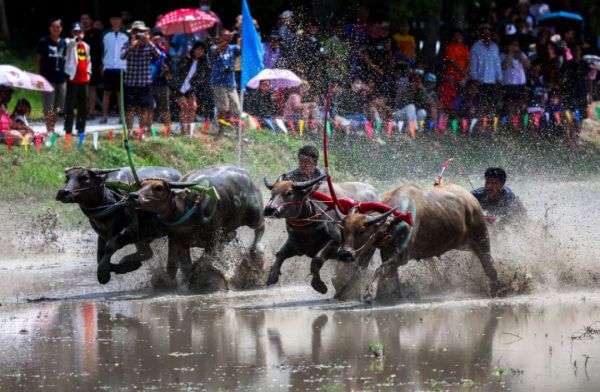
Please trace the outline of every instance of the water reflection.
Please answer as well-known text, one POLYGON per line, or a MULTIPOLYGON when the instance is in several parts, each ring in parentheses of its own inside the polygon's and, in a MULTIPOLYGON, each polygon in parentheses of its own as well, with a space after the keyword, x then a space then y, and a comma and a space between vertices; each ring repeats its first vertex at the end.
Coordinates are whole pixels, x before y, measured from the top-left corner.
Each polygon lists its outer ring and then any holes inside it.
MULTIPOLYGON (((245 308, 233 298, 167 297, 139 300, 53 302, 41 304, 7 305, 0 308, 0 390, 84 390, 101 389, 116 390, 150 389, 167 390, 312 390, 336 387, 340 390, 377 390, 456 389, 474 383, 485 390, 511 389, 516 390, 595 390, 599 389, 600 338, 589 340, 570 339, 578 330, 596 321, 600 295, 587 294, 585 300, 579 295, 567 295, 542 300, 535 298, 510 303, 479 301, 453 301, 442 304, 404 305, 387 308, 359 308, 337 307, 336 302, 316 304, 307 301, 304 306, 245 308), (369 350, 369 344, 381 343, 384 356, 374 356, 369 350)), ((253 299, 255 303, 263 300, 262 294, 253 299)), ((243 303, 254 302, 245 297, 243 303)))

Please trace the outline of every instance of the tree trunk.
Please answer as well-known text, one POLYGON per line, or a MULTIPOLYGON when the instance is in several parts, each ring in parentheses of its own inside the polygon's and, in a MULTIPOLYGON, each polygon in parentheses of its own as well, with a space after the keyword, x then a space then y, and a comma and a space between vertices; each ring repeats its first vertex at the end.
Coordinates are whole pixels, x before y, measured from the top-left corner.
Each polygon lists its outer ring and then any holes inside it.
POLYGON ((436 57, 436 44, 440 41, 439 28, 440 30, 441 7, 438 7, 438 9, 431 13, 427 18, 425 22, 422 58, 425 69, 430 70, 434 70, 437 64, 436 57))
POLYGON ((7 19, 5 2, 4 0, 0 0, 0 37, 4 40, 8 40, 10 37, 10 32, 8 24, 8 19, 7 19))

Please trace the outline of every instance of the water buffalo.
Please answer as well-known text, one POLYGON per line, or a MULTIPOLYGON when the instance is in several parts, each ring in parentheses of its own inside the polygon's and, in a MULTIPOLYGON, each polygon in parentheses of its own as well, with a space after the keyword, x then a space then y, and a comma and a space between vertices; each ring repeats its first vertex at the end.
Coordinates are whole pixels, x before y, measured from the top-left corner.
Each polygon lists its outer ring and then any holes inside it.
MULTIPOLYGON (((327 211, 327 205, 309 196, 318 190, 329 195, 329 190, 326 184, 321 183, 325 176, 302 182, 283 180, 280 176, 274 184, 264 178, 265 186, 272 191, 263 215, 286 219, 286 230, 289 237, 276 254, 276 259, 271 267, 267 282, 268 286, 277 283, 280 275, 283 262, 290 257, 306 255, 311 258, 310 271, 312 275, 311 286, 320 293, 327 293, 327 287, 320 277, 320 270, 326 260, 334 257, 341 242, 341 231, 339 225, 335 222, 337 218, 335 211, 331 210, 327 211)), ((375 189, 367 184, 356 182, 334 184, 334 190, 339 197, 347 197, 357 201, 374 201, 378 199, 378 195, 375 189)), ((361 259, 361 266, 366 267, 374 252, 366 252, 361 259)))
MULTIPOLYGON (((151 241, 167 234, 161 226, 156 224, 154 214, 143 212, 137 212, 126 205, 123 199, 123 194, 106 186, 106 180, 132 183, 134 179, 130 168, 102 170, 77 167, 65 169, 66 178, 65 185, 57 192, 56 199, 64 203, 78 203, 83 213, 87 216, 92 227, 98 235, 97 250, 97 276, 100 283, 105 284, 109 282, 111 272, 122 274, 138 269, 143 261, 152 257, 153 252, 149 245, 151 241), (125 256, 118 264, 113 264, 109 261, 114 253, 128 244, 136 244, 136 253, 125 256)), ((175 169, 163 167, 144 167, 137 170, 139 178, 162 178, 172 181, 178 180, 182 175, 175 169)))
POLYGON ((420 259, 438 256, 453 249, 472 250, 479 259, 484 271, 490 280, 491 295, 498 295, 500 286, 490 251, 490 243, 485 219, 478 201, 465 189, 457 185, 450 184, 436 187, 431 191, 426 191, 415 185, 403 185, 388 192, 384 196, 382 202, 388 205, 412 214, 413 223, 412 227, 405 222, 398 222, 392 214, 394 209, 384 213, 360 214, 354 208, 343 218, 343 244, 338 253, 338 257, 347 260, 355 259, 363 252, 372 251, 376 246, 380 248, 382 264, 377 270, 363 297, 368 302, 378 297, 397 296, 400 283, 397 270, 399 266, 406 264, 411 259, 420 259))
POLYGON ((190 252, 190 247, 202 247, 208 255, 215 254, 226 243, 234 239, 236 235, 236 229, 242 226, 247 226, 255 230, 255 234, 250 253, 255 256, 259 254, 258 246, 265 229, 262 214, 263 205, 261 192, 244 169, 231 165, 223 165, 194 170, 188 173, 177 183, 158 179, 143 180, 141 189, 136 193, 130 193, 130 201, 135 208, 156 213, 160 222, 169 232, 169 246, 167 270, 171 278, 175 277, 179 265, 186 281, 191 283, 192 267, 190 252), (212 186, 218 191, 218 198, 208 196, 201 192, 187 188, 195 184, 208 187, 212 186))

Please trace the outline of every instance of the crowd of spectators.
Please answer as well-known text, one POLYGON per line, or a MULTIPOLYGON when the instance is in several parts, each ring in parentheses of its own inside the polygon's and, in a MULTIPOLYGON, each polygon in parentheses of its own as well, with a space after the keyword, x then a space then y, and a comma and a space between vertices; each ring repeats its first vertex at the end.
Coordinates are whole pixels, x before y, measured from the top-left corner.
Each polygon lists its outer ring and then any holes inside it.
MULTIPOLYGON (((331 116, 338 131, 353 132, 360 124, 411 123, 419 130, 426 124, 448 124, 449 119, 484 118, 472 131, 483 133, 491 131, 492 118, 567 112, 584 119, 588 103, 593 99, 597 72, 582 56, 598 52, 598 37, 587 36, 578 21, 558 29, 539 23, 540 17, 552 10, 542 1, 527 2, 522 0, 510 7, 499 9, 467 29, 453 29, 442 39, 435 61, 424 61, 420 52, 420 41, 412 34, 413 20, 392 24, 384 20, 371 20, 368 7, 358 7, 353 20, 339 20, 326 30, 313 23, 296 18, 292 11, 281 11, 274 29, 263 29, 254 21, 263 39, 265 68, 289 68, 305 81, 299 88, 274 90, 268 80, 261 81, 258 89, 246 91, 243 110, 262 120, 277 117, 294 122, 303 120, 309 131, 323 121, 326 96, 331 91, 331 116)), ((84 14, 71 28, 69 39, 62 39, 63 23, 57 19, 50 22, 48 35, 40 40, 37 49, 37 70, 53 84, 55 91, 42 95, 47 132, 55 132, 56 116, 64 108, 66 133, 72 132, 73 110, 77 111, 76 130, 84 133, 86 118, 99 115, 104 123, 119 94, 119 74, 124 71, 126 121, 130 130, 136 112, 140 117, 140 128, 147 131, 154 119, 162 122, 166 128, 172 128, 171 121, 178 120, 182 132, 189 133, 193 122, 240 118, 241 110, 239 92, 241 15, 229 30, 219 21, 214 28, 194 34, 165 36, 158 27, 150 28, 140 21, 130 23, 130 16, 114 15, 109 19, 110 28, 104 32, 101 21, 93 21, 89 14, 84 14)), ((559 132, 570 144, 577 144, 578 122, 563 122, 552 116, 543 116, 545 126, 535 127, 539 133, 559 132)), ((210 2, 202 0, 199 8, 210 13, 210 2)))

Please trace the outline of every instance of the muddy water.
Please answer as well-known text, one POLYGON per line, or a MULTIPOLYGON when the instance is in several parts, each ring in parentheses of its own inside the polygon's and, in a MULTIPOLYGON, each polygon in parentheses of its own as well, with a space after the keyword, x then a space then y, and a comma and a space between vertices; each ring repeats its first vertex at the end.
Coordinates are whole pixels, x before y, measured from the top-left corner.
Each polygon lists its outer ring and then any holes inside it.
POLYGON ((0 309, 0 389, 9 391, 26 390, 154 390, 169 391, 192 390, 308 391, 393 390, 464 390, 470 388, 482 390, 596 391, 600 389, 600 337, 593 331, 586 335, 582 327, 600 328, 599 316, 600 292, 533 295, 498 301, 447 298, 386 307, 365 307, 321 298, 302 288, 283 289, 201 296, 150 295, 146 292, 132 293, 116 297, 57 301, 31 304, 5 304, 0 309))
MULTIPOLYGON (((323 274, 331 292, 321 296, 308 288, 308 261, 302 258, 285 262, 280 285, 265 290, 198 295, 182 294, 180 290, 157 291, 148 284, 164 258, 164 246, 154 246, 158 256, 133 274, 114 277, 107 286, 99 286, 95 280, 93 242, 88 238, 85 248, 71 251, 78 242, 67 236, 56 255, 28 255, 27 249, 0 258, 0 391, 143 390, 178 391, 361 391, 365 390, 402 391, 431 390, 600 391, 600 230, 596 223, 600 218, 597 200, 599 182, 575 182, 565 184, 529 183, 515 186, 529 211, 527 231, 493 234, 492 250, 502 275, 511 276, 515 271, 532 276, 532 293, 501 300, 485 300, 485 281, 476 259, 457 251, 431 261, 409 263, 400 272, 401 280, 418 299, 387 307, 332 300, 333 263, 327 264, 323 274)), ((266 236, 268 261, 284 238, 283 228, 271 223, 266 236)))

